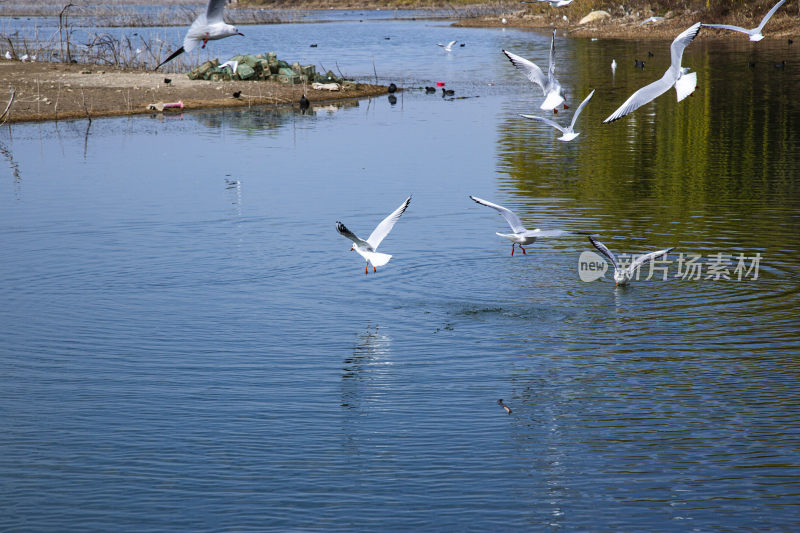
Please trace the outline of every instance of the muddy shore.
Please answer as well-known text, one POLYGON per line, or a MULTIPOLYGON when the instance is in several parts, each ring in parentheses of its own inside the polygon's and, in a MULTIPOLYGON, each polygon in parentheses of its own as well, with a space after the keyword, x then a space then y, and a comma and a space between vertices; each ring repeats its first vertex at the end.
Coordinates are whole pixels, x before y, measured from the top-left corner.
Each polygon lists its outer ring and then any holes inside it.
MULTIPOLYGON (((191 80, 184 74, 176 74, 117 69, 87 65, 0 60, 0 114, 5 109, 13 87, 15 96, 6 118, 8 122, 17 122, 128 115, 151 113, 150 104, 182 102, 186 110, 206 108, 241 107, 256 105, 298 105, 304 90, 303 85, 289 85, 268 81, 217 81, 191 80), (235 92, 240 92, 239 97, 234 97, 235 92)), ((306 98, 315 103, 387 94, 385 86, 358 83, 357 88, 344 91, 313 90, 309 85, 305 87, 306 98)))

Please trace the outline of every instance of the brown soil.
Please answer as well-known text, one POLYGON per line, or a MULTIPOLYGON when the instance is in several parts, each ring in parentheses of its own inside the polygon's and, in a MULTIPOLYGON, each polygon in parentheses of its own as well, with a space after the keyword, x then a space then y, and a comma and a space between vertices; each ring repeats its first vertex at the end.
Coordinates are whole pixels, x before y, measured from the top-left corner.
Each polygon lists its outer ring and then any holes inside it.
MULTIPOLYGON (((507 27, 551 29, 558 28, 561 35, 577 38, 625 39, 646 40, 674 39, 679 33, 698 21, 709 23, 727 23, 749 28, 757 26, 760 21, 740 18, 717 20, 706 19, 699 13, 688 12, 677 14, 667 13, 663 20, 641 24, 646 19, 655 13, 641 12, 625 15, 615 15, 595 23, 579 25, 580 17, 575 15, 566 22, 559 16, 527 13, 523 10, 509 14, 468 19, 456 22, 454 26, 473 27, 507 27), (507 23, 501 22, 504 17, 507 23)), ((800 19, 793 14, 779 13, 769 20, 764 32, 765 40, 784 40, 800 36, 800 19)), ((704 27, 696 39, 738 39, 747 41, 748 37, 742 33, 704 27)))
MULTIPOLYGON (((191 80, 184 74, 168 74, 73 64, 21 62, 12 60, 0 60, 0 114, 6 107, 12 88, 16 93, 6 119, 11 122, 66 119, 72 118, 128 115, 153 112, 148 105, 182 101, 185 109, 232 107, 269 104, 276 105, 298 105, 304 90, 303 85, 288 85, 266 81, 214 81, 191 80), (239 99, 232 95, 241 90, 239 99), (170 83, 165 83, 165 78, 171 79, 170 83)), ((305 88, 305 94, 312 103, 387 94, 387 87, 359 83, 355 89, 335 92, 305 88)))

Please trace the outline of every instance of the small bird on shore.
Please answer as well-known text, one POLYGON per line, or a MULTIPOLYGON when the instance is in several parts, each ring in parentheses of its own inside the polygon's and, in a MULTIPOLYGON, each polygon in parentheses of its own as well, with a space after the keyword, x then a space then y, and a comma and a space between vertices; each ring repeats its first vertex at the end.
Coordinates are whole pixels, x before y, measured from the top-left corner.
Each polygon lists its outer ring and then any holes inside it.
POLYGON ((531 230, 526 229, 517 215, 510 210, 500 205, 470 195, 469 198, 475 202, 493 209, 503 216, 513 231, 511 234, 504 234, 497 232, 496 235, 506 238, 512 242, 512 249, 511 256, 514 255, 515 246, 519 246, 525 256, 527 254, 522 245, 532 245, 539 237, 556 237, 578 235, 588 235, 587 233, 574 231, 560 230, 548 230, 544 231, 539 229, 531 230))
POLYGON ((394 93, 397 91, 397 87, 395 83, 390 83, 388 87, 388 93, 394 93))
POLYGON ((771 8, 763 18, 757 27, 749 29, 733 25, 719 24, 703 24, 703 26, 714 28, 731 30, 747 34, 749 36, 749 40, 756 42, 761 40, 764 38, 762 31, 768 21, 780 7, 784 4, 786 0, 780 0, 776 5, 771 8))
POLYGON ((9 60, 13 59, 13 57, 10 51, 6 51, 5 55, 4 57, 9 60))
POLYGON ((591 235, 587 238, 597 250, 610 261, 614 269, 614 279, 617 286, 623 286, 628 284, 633 279, 637 269, 645 263, 656 259, 672 251, 674 247, 642 255, 633 259, 627 267, 620 266, 615 255, 602 243, 596 240, 591 235))
POLYGON ((166 84, 170 84, 172 80, 169 78, 164 78, 164 83, 166 84))
POLYGON ((632 112, 663 94, 673 87, 676 89, 678 103, 693 92, 697 84, 697 73, 690 73, 688 68, 681 67, 682 56, 685 48, 695 38, 702 24, 698 22, 678 35, 670 45, 671 65, 660 79, 636 91, 615 111, 607 118, 602 123, 610 123, 632 112))
POLYGON ((506 405, 503 403, 503 399, 499 399, 497 402, 497 404, 504 408, 508 415, 512 414, 512 410, 506 405))
POLYGON ((202 43, 201 48, 204 48, 209 40, 216 40, 235 35, 243 35, 235 26, 225 23, 223 19, 223 11, 227 0, 209 0, 206 12, 199 15, 194 21, 190 27, 183 41, 183 45, 155 68, 156 70, 182 53, 193 51, 196 47, 202 43))
POLYGON ((371 261, 373 268, 373 272, 376 272, 376 266, 383 266, 388 263, 392 256, 388 254, 379 253, 376 251, 378 247, 388 234, 396 223, 400 216, 404 213, 411 201, 411 195, 397 209, 381 221, 366 240, 362 240, 353 233, 342 223, 337 221, 337 231, 343 236, 351 240, 353 244, 350 251, 355 251, 367 261, 365 268, 365 274, 368 274, 368 267, 371 261))
POLYGON ((232 96, 235 98, 239 99, 241 95, 241 91, 235 91, 232 96))

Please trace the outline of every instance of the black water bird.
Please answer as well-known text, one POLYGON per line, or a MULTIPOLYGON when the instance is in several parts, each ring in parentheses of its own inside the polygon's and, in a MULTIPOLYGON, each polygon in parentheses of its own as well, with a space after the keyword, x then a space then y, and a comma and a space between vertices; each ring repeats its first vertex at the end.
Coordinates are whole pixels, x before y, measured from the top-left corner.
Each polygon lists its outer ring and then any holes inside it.
POLYGON ((426 86, 425 89, 426 94, 431 94, 436 92, 436 88, 434 87, 426 86))
POLYGON ((442 95, 443 99, 445 96, 453 96, 454 94, 454 90, 450 89, 445 89, 443 86, 442 88, 442 95))
POLYGON ((311 48, 315 48, 319 46, 318 45, 317 43, 312 43, 314 44, 310 44, 310 46, 311 48))
POLYGON ((776 69, 784 69, 786 65, 786 62, 787 61, 783 60, 779 63, 777 63, 774 65, 776 69))
POLYGON ((388 91, 389 93, 393 93, 397 91, 397 87, 395 83, 390 83, 390 85, 388 87, 388 91))
POLYGON ((641 61, 637 59, 635 59, 635 68, 638 68, 643 70, 645 66, 645 61, 641 61))
POLYGON ((648 51, 648 57, 654 57, 654 54, 650 51, 648 51))
POLYGON ((300 108, 303 112, 309 108, 310 103, 305 94, 303 94, 299 102, 300 108))
POLYGON ((503 403, 503 399, 499 399, 497 402, 497 404, 504 408, 508 415, 509 415, 513 412, 512 411, 508 406, 503 403))
POLYGON ((465 47, 465 43, 461 43, 460 46, 461 47, 465 47))

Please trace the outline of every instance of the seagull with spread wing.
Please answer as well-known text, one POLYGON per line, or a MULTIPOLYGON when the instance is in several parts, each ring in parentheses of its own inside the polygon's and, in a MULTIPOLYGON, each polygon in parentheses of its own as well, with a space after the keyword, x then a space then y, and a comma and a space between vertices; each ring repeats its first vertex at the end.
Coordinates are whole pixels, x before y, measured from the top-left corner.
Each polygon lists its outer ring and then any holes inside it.
POLYGON ((591 92, 578 107, 569 126, 564 127, 554 121, 547 118, 525 114, 519 114, 523 117, 532 120, 541 122, 550 126, 562 132, 562 136, 557 139, 563 141, 570 141, 577 137, 580 133, 574 131, 574 127, 578 117, 585 106, 592 97, 595 91, 593 89, 591 92))
POLYGON ((411 197, 409 196, 397 209, 388 216, 377 226, 366 240, 361 239, 353 233, 345 226, 341 222, 337 221, 337 230, 339 233, 353 242, 352 251, 354 250, 367 261, 365 268, 365 274, 368 274, 368 267, 371 261, 373 268, 373 272, 376 272, 376 266, 383 266, 389 262, 391 255, 377 252, 377 248, 391 230, 399 218, 405 211, 410 203, 411 197))
POLYGON ((771 8, 763 18, 760 23, 756 28, 748 29, 734 25, 718 24, 702 24, 706 27, 724 29, 736 31, 747 34, 749 36, 749 40, 756 42, 762 40, 764 37, 762 31, 767 22, 774 14, 785 2, 787 0, 780 0, 776 5, 771 8))
POLYGON ((505 234, 497 232, 496 235, 506 238, 512 242, 512 250, 511 255, 514 255, 515 246, 519 246, 525 256, 526 252, 522 245, 531 245, 539 238, 558 237, 576 235, 590 235, 587 233, 574 231, 560 230, 548 230, 544 231, 539 229, 527 230, 514 212, 500 205, 469 195, 470 199, 477 203, 491 208, 495 210, 506 219, 513 232, 510 234, 505 234))
POLYGON ((629 283, 633 278, 638 268, 644 264, 665 255, 674 249, 674 247, 641 255, 633 259, 628 267, 621 267, 615 255, 602 243, 596 240, 590 235, 588 238, 595 248, 604 256, 609 260, 614 268, 614 280, 617 286, 623 286, 629 283))
POLYGON ((458 42, 454 40, 455 41, 451 41, 446 45, 441 43, 437 43, 437 45, 443 48, 446 52, 450 52, 452 51, 452 47, 458 42))
POLYGON ((209 40, 216 40, 235 35, 242 35, 235 26, 225 23, 223 19, 223 11, 227 0, 209 0, 206 12, 199 15, 194 21, 190 27, 184 39, 182 46, 156 67, 156 71, 161 66, 184 52, 188 53, 194 50, 197 46, 202 44, 201 48, 204 48, 209 40))
MULTIPOLYGON (((564 98, 562 95, 562 87, 555 77, 555 40, 556 30, 553 30, 550 51, 548 72, 546 76, 540 68, 532 62, 520 56, 514 54, 506 50, 502 50, 507 57, 515 67, 519 70, 532 82, 540 86, 545 97, 544 102, 540 105, 540 109, 545 110, 553 110, 554 114, 557 113, 556 107, 564 102, 564 98)), ((564 108, 569 108, 565 103, 564 108)))
POLYGON ((677 36, 670 46, 671 58, 671 65, 662 78, 636 91, 613 113, 602 123, 610 123, 632 112, 663 94, 674 86, 677 94, 677 101, 679 102, 695 91, 697 83, 696 73, 688 73, 689 69, 681 67, 682 56, 685 48, 696 36, 702 24, 698 22, 677 36))

